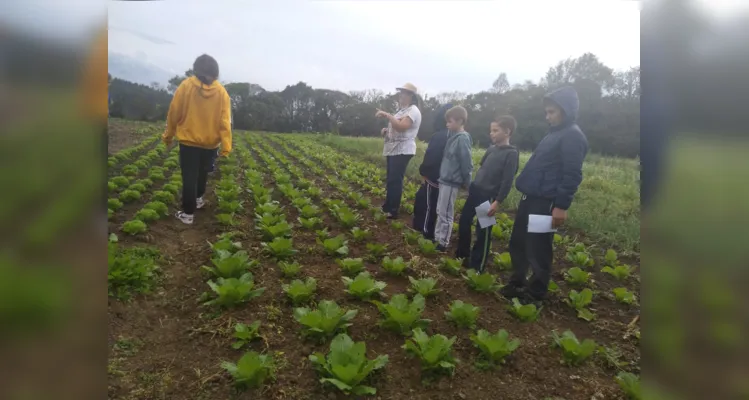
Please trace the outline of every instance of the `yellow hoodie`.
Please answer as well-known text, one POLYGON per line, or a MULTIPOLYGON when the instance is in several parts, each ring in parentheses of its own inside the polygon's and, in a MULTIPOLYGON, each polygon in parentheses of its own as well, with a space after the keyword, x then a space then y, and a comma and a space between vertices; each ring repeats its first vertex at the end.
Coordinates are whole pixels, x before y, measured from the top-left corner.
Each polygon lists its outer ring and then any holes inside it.
POLYGON ((163 137, 164 142, 168 144, 176 137, 181 144, 208 149, 215 149, 221 146, 221 156, 228 156, 232 148, 231 117, 231 105, 229 96, 225 88, 216 80, 210 85, 203 84, 197 77, 193 76, 184 80, 176 90, 169 109, 167 120, 167 127, 163 137))

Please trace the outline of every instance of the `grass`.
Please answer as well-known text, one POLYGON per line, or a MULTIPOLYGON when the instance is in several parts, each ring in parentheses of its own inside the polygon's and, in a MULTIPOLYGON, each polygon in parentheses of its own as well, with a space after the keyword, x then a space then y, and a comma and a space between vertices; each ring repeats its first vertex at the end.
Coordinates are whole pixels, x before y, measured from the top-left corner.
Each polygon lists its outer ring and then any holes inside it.
MULTIPOLYGON (((574 230, 584 231, 587 237, 604 246, 611 246, 626 252, 629 251, 640 252, 640 207, 639 164, 638 160, 612 157, 606 157, 589 153, 583 166, 584 179, 569 211, 568 226, 574 230)), ((382 152, 382 138, 358 138, 329 135, 318 135, 320 142, 342 151, 359 155, 370 161, 384 163, 382 152)), ((416 154, 409 164, 406 173, 408 177, 415 180, 419 180, 418 167, 422 161, 427 144, 418 140, 416 154)), ((506 209, 515 210, 521 194, 513 188, 506 202, 506 209)), ((485 149, 473 148, 474 175, 485 149)), ((531 152, 522 152, 520 158, 521 170, 530 156, 531 152)))

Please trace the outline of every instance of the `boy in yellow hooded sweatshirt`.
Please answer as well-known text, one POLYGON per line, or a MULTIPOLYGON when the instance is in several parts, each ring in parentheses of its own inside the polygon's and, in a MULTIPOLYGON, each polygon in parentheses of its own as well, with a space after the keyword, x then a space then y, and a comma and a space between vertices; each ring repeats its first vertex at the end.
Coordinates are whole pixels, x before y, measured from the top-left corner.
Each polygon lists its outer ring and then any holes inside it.
POLYGON ((176 213, 176 217, 185 224, 192 224, 194 211, 204 207, 203 196, 205 192, 208 173, 211 168, 216 152, 220 145, 220 156, 227 157, 232 150, 231 117, 231 105, 228 93, 222 85, 216 80, 219 75, 219 68, 215 59, 205 54, 198 57, 193 64, 194 76, 184 80, 176 90, 169 109, 166 130, 163 136, 164 143, 170 145, 175 135, 180 144, 179 157, 183 184, 182 201, 182 210, 176 213))

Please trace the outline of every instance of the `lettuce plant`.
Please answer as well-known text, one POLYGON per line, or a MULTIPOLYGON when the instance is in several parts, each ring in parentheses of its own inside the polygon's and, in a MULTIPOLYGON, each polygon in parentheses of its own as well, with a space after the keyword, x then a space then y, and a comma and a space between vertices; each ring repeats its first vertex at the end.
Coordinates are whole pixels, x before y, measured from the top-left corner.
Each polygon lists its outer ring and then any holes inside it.
POLYGON ((364 342, 354 342, 347 334, 340 334, 334 338, 330 345, 330 349, 327 357, 321 353, 315 353, 309 356, 309 359, 323 377, 319 382, 334 386, 345 394, 359 396, 376 394, 376 388, 362 384, 372 372, 385 366, 388 361, 388 355, 381 355, 372 360, 366 359, 366 346, 364 342))

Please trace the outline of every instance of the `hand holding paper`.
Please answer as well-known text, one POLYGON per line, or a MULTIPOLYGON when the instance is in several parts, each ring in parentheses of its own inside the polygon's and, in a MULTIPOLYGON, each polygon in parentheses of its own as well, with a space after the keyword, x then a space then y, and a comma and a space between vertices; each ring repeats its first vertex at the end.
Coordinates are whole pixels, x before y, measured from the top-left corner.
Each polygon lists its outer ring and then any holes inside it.
POLYGON ((556 232, 556 229, 552 228, 552 216, 548 215, 529 214, 528 227, 528 233, 543 233, 556 232))
POLYGON ((486 201, 475 208, 478 221, 481 228, 483 229, 496 224, 496 220, 494 216, 489 216, 488 213, 491 207, 490 202, 486 201))

